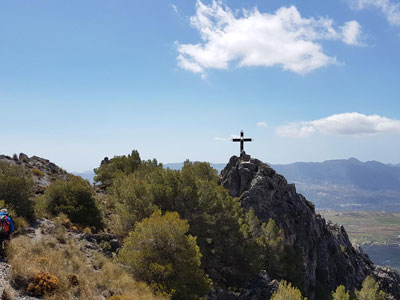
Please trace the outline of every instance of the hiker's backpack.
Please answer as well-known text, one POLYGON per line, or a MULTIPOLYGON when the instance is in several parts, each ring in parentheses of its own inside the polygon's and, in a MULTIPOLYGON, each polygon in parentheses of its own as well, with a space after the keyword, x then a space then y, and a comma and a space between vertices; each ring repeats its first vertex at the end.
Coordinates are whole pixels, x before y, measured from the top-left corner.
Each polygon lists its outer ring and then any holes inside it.
POLYGON ((8 234, 10 230, 10 223, 9 219, 7 215, 1 215, 0 218, 0 234, 8 234))

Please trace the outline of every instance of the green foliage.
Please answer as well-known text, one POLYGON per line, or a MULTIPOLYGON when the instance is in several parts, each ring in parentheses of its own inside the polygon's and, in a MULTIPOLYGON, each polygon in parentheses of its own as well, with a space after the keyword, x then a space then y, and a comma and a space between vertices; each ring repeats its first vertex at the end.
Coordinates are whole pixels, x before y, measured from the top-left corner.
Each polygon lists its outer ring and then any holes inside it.
MULTIPOLYGON (((231 197, 226 189, 218 184, 217 172, 207 163, 185 161, 182 171, 165 169, 154 160, 140 163, 135 169, 131 168, 129 172, 122 171, 122 167, 111 175, 112 186, 107 189, 107 208, 106 213, 110 215, 106 220, 111 220, 109 225, 112 230, 126 236, 136 223, 149 216, 156 210, 160 208, 162 212, 175 211, 190 224, 190 234, 195 235, 202 254, 202 264, 212 280, 226 287, 240 288, 249 279, 261 270, 267 270, 272 276, 289 280, 298 287, 302 286, 301 274, 302 256, 291 247, 284 245, 283 233, 271 219, 266 225, 259 221, 252 210, 245 214, 238 199, 231 197)), ((108 165, 112 164, 112 159, 108 165)))
POLYGON ((208 181, 212 181, 216 182, 218 179, 218 171, 212 168, 209 163, 205 162, 191 162, 188 160, 186 160, 182 169, 182 173, 187 173, 185 172, 191 173, 197 177, 197 178, 208 181))
POLYGON ((384 300, 387 298, 387 294, 379 289, 379 285, 371 276, 367 276, 364 281, 363 281, 361 290, 355 292, 357 300, 384 300))
POLYGON ((184 300, 199 299, 209 291, 211 283, 201 268, 201 255, 200 250, 196 243, 196 237, 188 234, 189 228, 187 221, 180 219, 178 213, 174 212, 168 212, 163 216, 160 211, 156 211, 150 218, 146 218, 142 221, 137 223, 133 232, 124 240, 124 244, 119 253, 119 260, 125 264, 129 265, 138 279, 145 281, 153 286, 154 289, 171 294, 173 299, 180 299, 184 300))
POLYGON ((217 177, 215 171, 206 163, 195 163, 185 162, 182 171, 166 170, 161 169, 151 173, 148 178, 150 189, 154 197, 154 203, 164 211, 176 211, 190 223, 190 232, 198 238, 198 243, 203 254, 203 263, 207 272, 212 279, 229 286, 239 286, 251 275, 253 270, 249 270, 250 262, 253 258, 246 251, 247 245, 240 229, 240 219, 244 214, 239 202, 230 196, 224 188, 217 184, 217 177))
POLYGON ((303 298, 300 290, 295 287, 292 286, 291 283, 287 283, 286 281, 282 281, 279 286, 278 291, 273 294, 271 298, 271 300, 307 300, 307 298, 303 298))
POLYGON ((82 226, 92 226, 99 230, 103 227, 101 213, 94 198, 92 189, 89 182, 77 176, 72 176, 67 180, 57 180, 49 186, 45 193, 46 201, 48 206, 48 210, 51 214, 56 215, 62 213, 66 214, 71 221, 82 226))
POLYGON ((332 292, 332 294, 333 300, 350 300, 350 294, 348 290, 347 292, 345 286, 341 285, 339 286, 338 286, 335 292, 332 292))
POLYGON ((34 209, 36 217, 40 218, 44 218, 49 217, 49 213, 48 206, 49 206, 48 201, 48 197, 47 197, 44 195, 39 195, 35 197, 34 205, 34 209))
POLYGON ((253 208, 246 213, 241 229, 244 235, 245 241, 248 246, 247 253, 253 258, 252 262, 255 266, 257 271, 259 271, 260 266, 268 271, 268 273, 272 278, 287 279, 298 288, 302 288, 302 273, 301 275, 302 260, 301 253, 297 251, 291 246, 284 244, 284 237, 283 230, 278 228, 275 221, 273 219, 269 219, 268 223, 263 223, 255 216, 253 208))
POLYGON ((25 218, 30 221, 34 220, 33 200, 31 200, 33 184, 31 173, 24 169, 22 166, 14 165, 4 162, 0 162, 0 199, 4 200, 6 206, 13 209, 17 215, 25 218))
POLYGON ((114 180, 114 184, 113 184, 110 197, 115 205, 116 213, 112 216, 117 233, 126 235, 133 229, 136 222, 140 221, 144 218, 150 216, 153 212, 157 210, 157 206, 154 203, 154 198, 150 190, 148 183, 135 174, 131 174, 126 176, 118 176, 114 180))
POLYGON ((274 278, 284 275, 284 271, 283 267, 284 263, 283 261, 285 249, 283 231, 277 227, 275 222, 273 219, 269 219, 268 223, 261 223, 255 215, 253 209, 251 209, 246 215, 247 223, 251 224, 249 228, 250 232, 249 237, 255 240, 258 250, 258 263, 260 263, 266 267, 270 275, 274 278))
POLYGON ((101 182, 101 187, 106 188, 112 185, 113 178, 120 174, 133 174, 140 166, 144 169, 149 169, 161 166, 157 162, 154 158, 154 160, 142 161, 137 150, 133 150, 130 155, 116 156, 107 162, 109 163, 104 163, 98 168, 94 169, 96 175, 94 178, 95 182, 101 182))

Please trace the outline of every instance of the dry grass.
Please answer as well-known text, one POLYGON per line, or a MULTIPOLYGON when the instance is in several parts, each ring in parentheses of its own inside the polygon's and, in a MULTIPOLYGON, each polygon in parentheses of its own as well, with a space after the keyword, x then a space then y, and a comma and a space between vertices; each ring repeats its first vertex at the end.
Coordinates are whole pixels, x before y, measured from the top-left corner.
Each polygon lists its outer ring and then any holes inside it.
POLYGON ((43 177, 45 175, 44 172, 37 168, 34 168, 31 170, 34 175, 39 177, 43 177))
MULTIPOLYGON (((21 236, 12 240, 8 249, 8 254, 9 262, 12 268, 12 278, 14 282, 18 282, 21 288, 26 290, 29 284, 34 281, 34 274, 46 272, 59 278, 57 288, 53 291, 45 294, 44 299, 49 300, 67 300, 78 299, 85 300, 98 299, 100 295, 105 295, 110 298, 113 295, 121 295, 121 299, 132 300, 159 300, 167 298, 158 297, 153 295, 150 289, 146 284, 135 281, 123 268, 97 253, 93 253, 88 259, 87 253, 82 252, 77 241, 70 237, 66 238, 63 244, 59 244, 59 237, 46 236, 41 239, 35 240, 29 238, 25 236, 21 236)), ((57 231, 61 230, 59 226, 57 231)))

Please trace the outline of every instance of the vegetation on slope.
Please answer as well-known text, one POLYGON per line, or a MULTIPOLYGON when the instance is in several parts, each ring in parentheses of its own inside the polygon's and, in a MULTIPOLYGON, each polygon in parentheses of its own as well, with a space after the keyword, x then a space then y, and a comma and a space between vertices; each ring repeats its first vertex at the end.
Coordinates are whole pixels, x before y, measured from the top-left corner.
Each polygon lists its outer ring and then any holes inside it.
POLYGON ((150 218, 146 218, 140 222, 136 224, 135 228, 124 241, 124 245, 119 253, 119 260, 125 264, 129 265, 132 269, 137 278, 149 283, 156 290, 166 294, 172 296, 172 299, 191 300, 199 299, 209 291, 211 286, 211 282, 200 267, 201 263, 201 257, 200 250, 196 243, 196 238, 188 234, 189 228, 187 221, 180 219, 176 212, 167 212, 164 216, 157 210, 150 218))
POLYGON ((154 296, 150 288, 143 283, 137 282, 122 268, 100 254, 86 252, 82 252, 79 241, 69 236, 61 224, 61 220, 58 220, 55 234, 37 236, 33 240, 26 236, 20 236, 12 239, 8 251, 8 261, 12 268, 12 280, 14 284, 36 296, 43 296, 47 300, 79 299, 83 300, 92 299, 97 299, 102 295, 120 295, 121 299, 138 300, 158 300, 167 298, 154 296))
MULTIPOLYGON (((123 246, 111 261, 97 255, 88 262, 86 256, 60 226, 54 237, 31 243, 24 235, 12 240, 9 250, 9 261, 12 266, 14 280, 25 283, 24 289, 33 294, 42 294, 48 299, 91 299, 106 289, 112 292, 111 299, 155 299, 153 294, 178 300, 201 299, 209 292, 212 285, 232 291, 239 291, 262 270, 266 270, 271 278, 280 280, 281 284, 272 299, 302 299, 301 257, 293 247, 285 245, 283 232, 271 218, 267 223, 261 222, 251 209, 245 213, 237 199, 230 196, 225 188, 218 184, 217 172, 207 163, 185 162, 181 171, 165 169, 156 160, 142 161, 137 150, 128 155, 106 160, 96 169, 97 193, 87 181, 72 175, 66 180, 55 180, 42 195, 37 197, 35 207, 37 216, 55 217, 65 214, 77 226, 74 230, 84 229, 88 233, 101 230, 120 237, 123 246)), ((18 215, 32 220, 34 215, 32 203, 32 182, 29 174, 19 167, 0 164, 0 197, 18 215)), ((368 279, 360 291, 355 291, 356 299, 361 300, 372 295, 383 296, 377 285, 368 279)), ((339 288, 332 296, 346 299, 348 293, 339 288)))
POLYGON ((34 215, 33 202, 31 198, 33 194, 32 187, 33 189, 33 180, 29 171, 20 166, 11 164, 4 162, 0 162, 0 200, 4 200, 6 207, 13 210, 18 215, 32 221, 34 220, 34 215))

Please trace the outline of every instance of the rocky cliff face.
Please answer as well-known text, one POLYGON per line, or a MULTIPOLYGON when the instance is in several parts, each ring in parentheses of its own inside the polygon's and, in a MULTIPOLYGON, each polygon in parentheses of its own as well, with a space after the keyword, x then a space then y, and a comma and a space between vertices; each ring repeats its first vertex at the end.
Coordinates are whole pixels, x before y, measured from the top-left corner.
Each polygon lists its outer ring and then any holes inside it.
POLYGON ((20 153, 19 156, 15 155, 13 157, 2 155, 0 155, 0 162, 6 162, 11 164, 20 165, 32 172, 32 176, 34 180, 34 191, 37 195, 43 193, 45 189, 49 186, 51 182, 57 179, 67 179, 69 175, 66 171, 62 169, 55 164, 46 159, 35 156, 29 157, 25 153, 20 153))
POLYGON ((267 222, 269 218, 273 218, 279 227, 283 229, 285 236, 285 243, 294 247, 301 255, 303 260, 302 277, 304 281, 304 292, 311 299, 321 299, 325 293, 335 290, 338 285, 345 285, 348 289, 360 288, 362 282, 367 275, 372 275, 379 281, 381 288, 392 294, 395 299, 400 299, 400 277, 396 272, 386 268, 376 267, 361 249, 353 247, 343 226, 336 225, 326 221, 320 215, 315 213, 314 205, 303 196, 297 193, 294 184, 288 184, 285 178, 275 172, 272 168, 258 160, 245 154, 240 157, 233 156, 226 167, 221 173, 220 182, 227 189, 232 196, 240 197, 241 204, 245 210, 253 208, 256 215, 260 220, 267 222))

